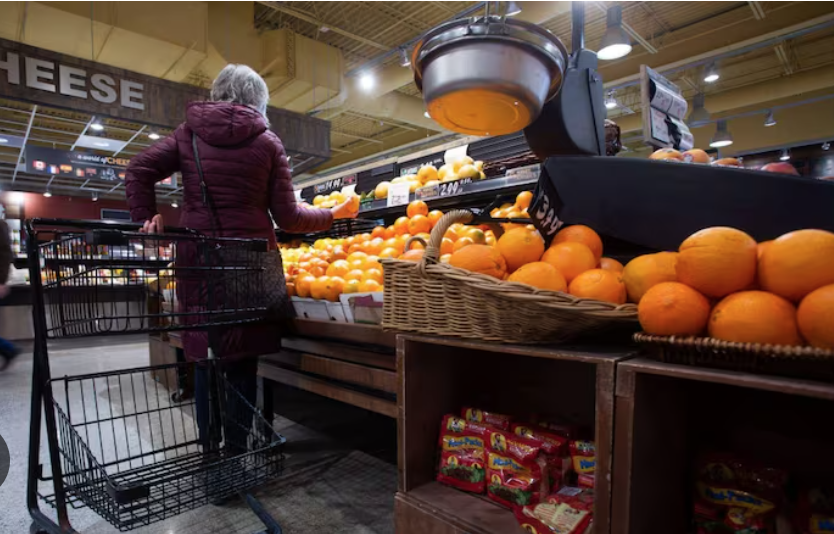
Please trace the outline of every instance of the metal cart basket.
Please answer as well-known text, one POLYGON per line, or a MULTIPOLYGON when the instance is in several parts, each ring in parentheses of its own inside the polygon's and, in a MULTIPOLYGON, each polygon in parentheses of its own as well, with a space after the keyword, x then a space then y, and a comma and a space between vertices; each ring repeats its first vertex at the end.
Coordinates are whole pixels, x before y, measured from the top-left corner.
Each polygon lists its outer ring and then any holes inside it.
MULTIPOLYGON (((266 320, 269 309, 264 287, 268 257, 266 240, 215 238, 180 229, 168 229, 164 235, 139 234, 137 225, 63 220, 29 220, 26 225, 35 333, 27 502, 33 521, 32 532, 73 533, 67 508, 89 507, 120 531, 132 530, 244 491, 281 474, 284 439, 222 372, 222 358, 214 358, 215 339, 223 328, 266 320), (208 359, 200 364, 188 363, 101 372, 77 376, 51 377, 47 340, 60 338, 162 332, 175 330, 205 330, 209 344, 208 359), (202 413, 197 402, 172 402, 168 377, 189 366, 207 377, 209 396, 202 413), (49 466, 40 465, 42 415, 45 422, 49 466), (39 508, 39 498, 56 508, 57 522, 39 508), (39 482, 51 482, 52 492, 39 492, 39 482)), ((281 530, 250 494, 244 497, 272 534, 281 530)))

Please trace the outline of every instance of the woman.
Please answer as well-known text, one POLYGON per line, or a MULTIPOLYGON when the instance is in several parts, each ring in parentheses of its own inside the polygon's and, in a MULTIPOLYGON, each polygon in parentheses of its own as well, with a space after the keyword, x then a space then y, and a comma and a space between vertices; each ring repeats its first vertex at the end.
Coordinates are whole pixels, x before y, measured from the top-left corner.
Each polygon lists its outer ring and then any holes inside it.
MULTIPOLYGON (((245 65, 227 65, 213 83, 209 102, 193 102, 188 105, 185 122, 170 135, 130 160, 125 184, 132 220, 144 223, 143 232, 162 234, 164 223, 156 208, 154 185, 178 171, 182 173, 183 212, 179 225, 209 235, 224 237, 267 238, 271 247, 269 269, 274 287, 264 288, 271 296, 273 309, 286 309, 288 302, 272 220, 288 232, 305 233, 329 229, 334 219, 356 216, 349 201, 330 209, 303 209, 295 200, 288 161, 280 139, 268 127, 266 112, 269 95, 266 83, 255 71, 245 65), (202 179, 197 165, 201 165, 202 179), (195 146, 199 159, 195 158, 195 146)), ((227 379, 253 404, 256 390, 257 356, 276 351, 280 345, 280 331, 274 324, 226 327, 212 335, 212 350, 222 359, 227 379)), ((207 374, 204 366, 198 365, 195 379, 197 418, 202 440, 208 423, 207 374)), ((208 338, 206 331, 184 332, 183 341, 186 360, 200 362, 207 358, 208 338)), ((178 282, 177 293, 180 304, 199 299, 199 286, 178 282)), ((188 261, 183 250, 178 250, 179 265, 188 261)))

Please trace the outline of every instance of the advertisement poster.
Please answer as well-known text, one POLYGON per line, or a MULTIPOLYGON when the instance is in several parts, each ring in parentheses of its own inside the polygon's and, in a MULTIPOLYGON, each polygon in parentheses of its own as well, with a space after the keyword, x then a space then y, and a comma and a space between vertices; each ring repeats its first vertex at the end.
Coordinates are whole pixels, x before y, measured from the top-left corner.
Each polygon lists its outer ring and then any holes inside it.
MULTIPOLYGON (((72 177, 82 180, 91 180, 107 182, 119 182, 124 180, 130 159, 77 151, 69 151, 29 145, 25 148, 26 172, 30 173, 60 177, 72 177)), ((160 182, 160 185, 172 187, 176 185, 175 179, 171 176, 160 182)))

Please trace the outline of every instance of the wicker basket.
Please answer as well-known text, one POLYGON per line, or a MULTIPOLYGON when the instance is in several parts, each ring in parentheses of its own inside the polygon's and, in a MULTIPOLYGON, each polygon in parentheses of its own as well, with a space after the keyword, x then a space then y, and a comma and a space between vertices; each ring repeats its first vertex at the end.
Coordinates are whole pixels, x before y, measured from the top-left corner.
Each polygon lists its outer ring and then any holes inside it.
POLYGON ((745 372, 802 378, 828 382, 834 382, 834 350, 796 346, 769 345, 721 341, 713 338, 699 337, 678 337, 656 336, 638 332, 633 339, 644 348, 644 354, 654 359, 670 363, 710 367, 745 372))
POLYGON ((564 342, 579 335, 619 323, 636 321, 637 311, 634 304, 619 305, 588 299, 581 299, 565 293, 542 290, 524 284, 507 282, 438 262, 441 241, 447 229, 454 223, 472 221, 472 215, 468 210, 454 210, 443 216, 432 231, 431 238, 422 260, 418 262, 389 259, 383 260, 384 282, 383 326, 387 329, 498 342, 531 344, 564 342))

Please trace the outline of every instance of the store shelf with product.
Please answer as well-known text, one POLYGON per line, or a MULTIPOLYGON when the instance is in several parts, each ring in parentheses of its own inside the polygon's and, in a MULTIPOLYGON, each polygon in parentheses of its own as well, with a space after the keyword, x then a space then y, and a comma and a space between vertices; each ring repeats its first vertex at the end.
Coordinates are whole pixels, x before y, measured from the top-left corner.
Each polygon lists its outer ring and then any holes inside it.
POLYGON ((499 442, 518 438, 524 443, 536 443, 517 437, 529 435, 523 427, 550 437, 563 445, 570 440, 592 441, 596 446, 594 476, 576 474, 574 457, 567 465, 557 461, 564 449, 550 457, 547 484, 554 493, 563 486, 592 485, 595 498, 592 512, 595 533, 609 532, 611 450, 613 437, 613 392, 615 365, 632 356, 630 350, 617 345, 592 344, 579 346, 541 347, 490 344, 436 337, 400 336, 398 349, 399 469, 400 474, 396 502, 396 532, 405 534, 430 532, 440 534, 467 532, 482 534, 508 534, 523 531, 507 504, 499 505, 494 498, 543 499, 537 485, 520 486, 521 492, 511 490, 529 475, 522 474, 512 483, 510 471, 491 470, 490 454, 501 449, 499 442), (461 411, 469 406, 485 410, 482 420, 507 425, 508 433, 499 433, 500 437, 481 438, 489 452, 473 467, 477 471, 485 463, 488 473, 469 480, 483 480, 480 495, 438 483, 438 472, 446 472, 441 459, 454 466, 471 466, 464 457, 445 454, 458 446, 453 442, 439 453, 441 431, 450 432, 454 426, 441 428, 446 415, 460 416, 472 427, 472 412, 461 411), (486 412, 508 415, 511 422, 486 412))
POLYGON ((810 519, 829 523, 834 513, 830 499, 834 469, 830 452, 834 447, 834 433, 827 423, 834 408, 834 386, 818 382, 662 363, 640 358, 620 363, 617 367, 617 389, 615 419, 612 524, 612 534, 657 532, 660 524, 663 532, 732 532, 755 526, 755 532, 815 532, 810 519))

